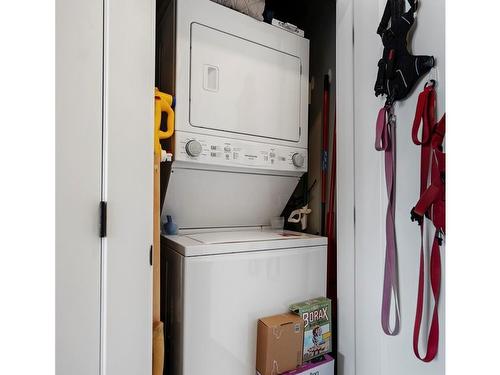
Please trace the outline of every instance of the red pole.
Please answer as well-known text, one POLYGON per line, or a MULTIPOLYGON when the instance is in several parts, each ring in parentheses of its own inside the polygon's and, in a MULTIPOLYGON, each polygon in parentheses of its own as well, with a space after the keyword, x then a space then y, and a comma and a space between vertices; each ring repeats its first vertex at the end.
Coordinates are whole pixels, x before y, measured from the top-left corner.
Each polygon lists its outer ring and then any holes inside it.
POLYGON ((325 213, 326 205, 327 185, 328 163, 329 130, 329 124, 330 120, 329 117, 330 95, 330 80, 329 75, 325 75, 324 78, 323 107, 323 122, 322 143, 321 166, 321 235, 325 236, 325 213))
POLYGON ((329 204, 327 215, 327 225, 328 247, 327 274, 327 296, 334 301, 336 301, 337 295, 336 289, 337 285, 336 280, 337 272, 336 268, 337 264, 336 229, 335 214, 336 172, 336 108, 335 106, 334 115, 332 151, 332 161, 330 179, 329 204))

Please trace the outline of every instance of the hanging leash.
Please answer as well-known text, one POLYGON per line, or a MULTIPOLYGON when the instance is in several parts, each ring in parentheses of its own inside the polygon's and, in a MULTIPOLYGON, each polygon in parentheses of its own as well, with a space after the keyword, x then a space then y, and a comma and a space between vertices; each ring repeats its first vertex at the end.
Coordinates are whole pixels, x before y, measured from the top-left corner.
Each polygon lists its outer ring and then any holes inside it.
POLYGON ((430 362, 437 356, 439 341, 439 321, 438 310, 441 281, 441 264, 440 247, 443 242, 445 231, 445 154, 442 148, 445 132, 445 114, 436 125, 435 118, 435 109, 436 95, 434 87, 436 82, 432 80, 425 85, 423 92, 419 96, 412 132, 413 142, 421 148, 420 195, 419 201, 411 211, 411 221, 417 221, 420 227, 420 237, 421 241, 420 252, 419 277, 415 320, 413 336, 413 347, 415 355, 424 362, 430 362), (431 251, 429 266, 429 277, 434 303, 430 328, 427 340, 427 350, 425 355, 421 355, 419 349, 420 333, 424 304, 425 275, 424 238, 424 217, 430 218, 435 227, 435 233, 431 251), (417 138, 420 131, 421 139, 417 138))
POLYGON ((387 335, 394 336, 398 334, 400 327, 399 293, 397 269, 397 252, 395 226, 395 188, 396 184, 395 175, 395 159, 396 153, 395 130, 395 117, 393 113, 392 101, 388 100, 385 105, 379 112, 376 125, 376 132, 375 149, 378 151, 384 151, 385 167, 385 176, 388 200, 386 219, 386 247, 383 291, 381 313, 381 323, 383 330, 387 335), (391 330, 390 323, 391 301, 394 300, 395 312, 395 319, 394 326, 391 330))

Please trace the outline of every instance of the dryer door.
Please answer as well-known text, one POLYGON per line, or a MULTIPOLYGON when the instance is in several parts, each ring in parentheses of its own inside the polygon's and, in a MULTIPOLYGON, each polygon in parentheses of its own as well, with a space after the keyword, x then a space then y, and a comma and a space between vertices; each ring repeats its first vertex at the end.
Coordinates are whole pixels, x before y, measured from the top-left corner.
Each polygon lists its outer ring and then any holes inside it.
POLYGON ((190 114, 190 125, 197 127, 218 130, 231 133, 243 134, 288 141, 298 142, 300 138, 301 92, 301 62, 300 58, 194 22, 191 26, 190 114))

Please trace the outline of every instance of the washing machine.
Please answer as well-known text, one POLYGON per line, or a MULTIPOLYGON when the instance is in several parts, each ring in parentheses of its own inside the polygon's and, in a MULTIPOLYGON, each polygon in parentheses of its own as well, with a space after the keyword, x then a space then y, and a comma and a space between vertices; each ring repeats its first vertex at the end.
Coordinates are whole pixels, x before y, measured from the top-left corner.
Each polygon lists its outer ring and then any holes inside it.
POLYGON ((288 311, 288 304, 326 295, 326 238, 306 234, 270 230, 270 221, 281 214, 301 177, 307 170, 309 70, 309 40, 207 0, 172 0, 159 23, 159 73, 160 89, 175 95, 175 130, 170 146, 174 159, 162 172, 162 179, 168 180, 162 211, 163 216, 170 215, 179 228, 179 235, 162 237, 163 319, 166 324, 166 348, 165 375, 255 375, 256 334, 258 318, 288 311))
POLYGON ((287 312, 290 304, 326 294, 326 238, 299 233, 268 230, 259 228, 247 229, 230 231, 203 231, 165 237, 163 242, 164 272, 167 291, 165 302, 166 356, 166 373, 174 375, 217 375, 222 374, 255 375, 257 323, 259 318, 287 312))

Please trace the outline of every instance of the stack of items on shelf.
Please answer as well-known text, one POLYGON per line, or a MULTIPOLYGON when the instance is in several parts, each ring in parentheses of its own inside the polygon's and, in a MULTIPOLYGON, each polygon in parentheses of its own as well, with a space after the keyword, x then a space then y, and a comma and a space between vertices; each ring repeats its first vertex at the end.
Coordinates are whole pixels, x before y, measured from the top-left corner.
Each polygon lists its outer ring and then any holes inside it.
POLYGON ((240 12, 256 19, 262 21, 264 20, 263 15, 265 7, 265 0, 211 0, 214 2, 230 8, 240 12))
POLYGON ((211 0, 211 1, 237 11, 253 18, 273 25, 300 36, 304 38, 304 33, 303 26, 297 26, 297 22, 303 18, 305 7, 297 0, 290 4, 290 0, 231 0, 211 0))
POLYGON ((334 358, 328 354, 332 351, 331 314, 331 302, 329 298, 321 297, 314 299, 294 304, 289 307, 290 312, 278 315, 262 318, 258 321, 256 369, 258 375, 301 374, 334 375, 334 358))

